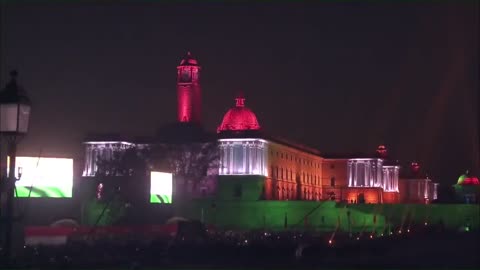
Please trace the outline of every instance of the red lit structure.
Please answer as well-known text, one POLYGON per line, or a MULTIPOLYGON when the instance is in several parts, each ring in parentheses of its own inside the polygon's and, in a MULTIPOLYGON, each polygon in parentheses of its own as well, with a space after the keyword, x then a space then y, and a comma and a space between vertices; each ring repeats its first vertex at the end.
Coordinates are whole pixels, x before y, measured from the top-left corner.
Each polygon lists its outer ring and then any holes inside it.
POLYGON ((260 130, 261 128, 258 122, 256 115, 249 108, 245 107, 245 98, 242 92, 235 97, 236 103, 235 107, 231 108, 224 116, 221 124, 217 129, 217 133, 228 131, 241 131, 260 130))
POLYGON ((420 165, 416 162, 412 162, 410 167, 413 174, 418 174, 420 170, 420 165))
MULTIPOLYGON (((245 96, 241 93, 235 97, 235 106, 228 109, 217 129, 217 136, 212 138, 218 140, 219 154, 218 171, 211 174, 215 176, 211 182, 204 181, 189 192, 193 194, 214 195, 222 199, 251 200, 329 200, 353 203, 388 203, 409 202, 424 203, 436 199, 437 185, 429 179, 419 177, 418 173, 420 166, 416 163, 412 163, 412 174, 400 184, 400 166, 388 158, 388 151, 385 145, 379 145, 376 151, 368 154, 360 153, 343 156, 323 154, 316 150, 267 134, 263 131, 255 113, 245 105, 245 96), (406 195, 401 197, 402 192, 406 195)), ((175 125, 182 126, 181 132, 172 132, 173 136, 191 134, 192 129, 183 129, 185 127, 201 127, 201 91, 199 79, 200 65, 189 51, 177 68, 178 121, 175 125)), ((149 144, 122 140, 85 141, 86 151, 84 177, 95 176, 98 160, 110 158, 131 148, 147 149, 149 144)), ((185 136, 189 139, 195 136, 185 136)), ((164 128, 163 135, 167 132, 164 128)))
POLYGON ((197 60, 193 58, 189 51, 186 56, 181 60, 180 64, 177 68, 177 86, 178 108, 178 121, 185 123, 193 123, 200 124, 201 120, 201 90, 199 78, 201 68, 199 65, 197 60))
POLYGON ((468 169, 465 174, 463 174, 458 178, 457 183, 453 186, 458 200, 462 202, 469 203, 478 203, 480 200, 480 182, 477 177, 471 175, 468 169))
POLYGON ((379 145, 376 151, 377 154, 379 158, 383 158, 383 159, 387 158, 388 154, 387 149, 384 145, 379 145))

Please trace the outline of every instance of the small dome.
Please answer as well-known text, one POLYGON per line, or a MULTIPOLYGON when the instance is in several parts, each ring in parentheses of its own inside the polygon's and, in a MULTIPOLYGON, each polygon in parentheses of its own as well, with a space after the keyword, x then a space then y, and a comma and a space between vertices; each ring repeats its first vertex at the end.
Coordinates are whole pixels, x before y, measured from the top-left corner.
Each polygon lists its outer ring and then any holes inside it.
POLYGON ((187 55, 181 60, 180 65, 181 66, 198 66, 198 61, 195 59, 193 57, 190 52, 187 52, 187 55))
POLYGON ((458 179, 457 181, 457 185, 480 185, 480 182, 478 178, 476 177, 471 176, 471 177, 466 174, 462 174, 458 179))
POLYGON ((457 183, 458 185, 462 185, 465 179, 469 177, 465 174, 463 174, 458 178, 457 183))
POLYGON ((239 131, 260 130, 260 126, 257 119, 256 115, 250 109, 245 107, 245 99, 242 93, 236 96, 236 106, 230 109, 224 116, 221 125, 217 129, 217 134, 225 131, 239 131))

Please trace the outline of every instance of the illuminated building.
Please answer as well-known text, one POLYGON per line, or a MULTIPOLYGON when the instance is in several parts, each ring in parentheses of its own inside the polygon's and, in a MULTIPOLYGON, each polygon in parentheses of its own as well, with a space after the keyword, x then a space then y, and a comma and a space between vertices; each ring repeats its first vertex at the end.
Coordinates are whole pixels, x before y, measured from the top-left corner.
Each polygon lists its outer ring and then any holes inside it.
POLYGON ((463 174, 458 178, 457 183, 453 186, 455 191, 456 196, 458 201, 466 203, 478 203, 480 200, 480 182, 476 176, 470 175, 469 170, 463 174))
MULTIPOLYGON (((246 106, 246 100, 244 94, 238 94, 235 98, 235 105, 227 110, 218 126, 216 135, 218 140, 220 161, 216 176, 215 187, 208 189, 216 191, 218 197, 226 199, 255 200, 332 200, 353 203, 395 203, 404 200, 424 203, 433 200, 436 196, 436 184, 425 184, 421 191, 414 190, 416 180, 400 183, 400 166, 390 163, 386 146, 381 144, 377 149, 374 156, 366 155, 353 155, 342 157, 325 155, 314 149, 288 141, 264 132, 254 112, 246 106), (401 197, 402 188, 410 195, 401 197)), ((201 67, 189 52, 177 68, 177 90, 178 108, 177 123, 171 124, 184 131, 172 133, 174 137, 179 134, 188 139, 192 132, 198 130, 191 127, 201 127, 201 90, 199 75, 201 67)), ((102 160, 112 160, 131 148, 149 149, 149 143, 139 143, 134 140, 125 140, 108 138, 85 141, 86 152, 83 176, 94 177, 98 169, 97 163, 102 160)), ((165 128, 162 132, 172 132, 165 128)), ((206 188, 200 184, 199 189, 206 188)))
POLYGON ((189 51, 185 57, 177 68, 177 87, 178 109, 178 122, 192 123, 201 123, 201 101, 200 74, 200 67, 196 59, 193 58, 189 51))
POLYGON ((96 171, 97 172, 99 160, 113 160, 115 156, 120 155, 127 149, 136 145, 130 142, 120 141, 88 141, 84 142, 85 148, 85 155, 83 175, 84 177, 88 177, 95 176, 96 171))
MULTIPOLYGON (((216 130, 219 135, 220 151, 219 183, 222 187, 221 181, 235 181, 243 175, 245 181, 255 181, 260 188, 253 189, 257 194, 251 195, 270 200, 321 200, 321 168, 322 159, 315 150, 293 144, 281 139, 264 134, 255 114, 245 106, 245 97, 241 94, 236 97, 236 104, 226 112, 221 123, 216 130)), ((225 188, 237 189, 237 195, 241 189, 245 189, 241 182, 230 186, 224 184, 225 188)), ((251 187, 248 192, 253 192, 251 187)), ((229 194, 229 191, 222 190, 229 194)))
POLYGON ((406 172, 404 176, 399 179, 399 193, 400 197, 399 201, 403 203, 423 203, 427 204, 433 201, 438 199, 438 183, 434 183, 428 176, 421 172, 420 165, 416 162, 412 162, 410 165, 410 170, 406 172))
POLYGON ((429 203, 432 201, 437 199, 437 194, 438 184, 433 182, 427 177, 423 178, 401 179, 400 184, 400 202, 411 203, 429 203))

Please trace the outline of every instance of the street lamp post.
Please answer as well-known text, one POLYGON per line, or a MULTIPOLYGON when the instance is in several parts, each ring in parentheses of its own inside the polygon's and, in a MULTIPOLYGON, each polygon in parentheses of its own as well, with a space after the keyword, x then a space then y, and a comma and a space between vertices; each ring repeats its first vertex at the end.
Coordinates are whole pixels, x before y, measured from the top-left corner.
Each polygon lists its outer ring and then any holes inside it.
POLYGON ((4 257, 7 263, 11 262, 13 251, 13 229, 15 217, 14 210, 14 204, 15 184, 16 180, 15 173, 16 147, 19 140, 26 134, 28 130, 31 107, 31 103, 23 89, 17 83, 16 78, 18 74, 16 71, 12 71, 10 80, 5 87, 0 93, 0 133, 7 142, 7 153, 9 157, 9 166, 8 175, 3 184, 3 190, 6 197, 6 202, 4 224, 5 222, 4 237, 4 257))

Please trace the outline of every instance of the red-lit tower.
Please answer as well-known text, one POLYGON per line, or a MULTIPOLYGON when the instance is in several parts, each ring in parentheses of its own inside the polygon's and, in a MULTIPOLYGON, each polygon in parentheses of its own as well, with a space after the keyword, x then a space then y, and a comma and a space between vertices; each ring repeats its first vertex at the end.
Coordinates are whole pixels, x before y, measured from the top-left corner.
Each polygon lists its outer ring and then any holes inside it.
POLYGON ((178 107, 178 120, 179 122, 200 124, 201 120, 201 89, 199 79, 199 75, 201 67, 199 66, 197 61, 192 56, 189 51, 186 56, 181 60, 180 64, 177 68, 177 85, 178 107))

